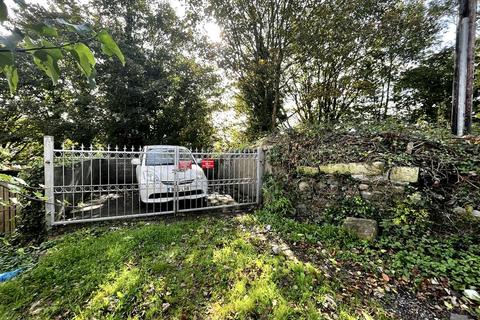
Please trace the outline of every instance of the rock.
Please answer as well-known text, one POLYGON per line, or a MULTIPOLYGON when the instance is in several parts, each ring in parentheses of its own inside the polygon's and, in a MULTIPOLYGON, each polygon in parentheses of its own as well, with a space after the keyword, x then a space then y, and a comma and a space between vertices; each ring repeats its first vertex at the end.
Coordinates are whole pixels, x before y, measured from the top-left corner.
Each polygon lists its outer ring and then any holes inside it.
POLYGON ((377 175, 373 176, 361 175, 352 175, 351 177, 355 180, 359 181, 363 183, 378 182, 386 181, 387 179, 385 175, 377 175))
POLYGON ((471 300, 473 300, 479 302, 480 302, 480 295, 476 290, 470 289, 465 289, 463 292, 464 296, 471 300))
POLYGON ((317 182, 315 186, 316 189, 319 190, 325 189, 328 186, 323 182, 317 182))
POLYGON ((467 213, 467 210, 465 208, 457 206, 457 208, 456 206, 453 210, 453 213, 460 215, 463 215, 467 213))
POLYGON ((338 187, 339 184, 338 181, 332 179, 328 181, 328 182, 330 189, 334 189, 338 187))
POLYGON ((382 192, 378 191, 361 191, 360 194, 363 199, 368 200, 377 199, 381 197, 382 196, 382 192))
POLYGON ((395 193, 399 193, 400 194, 405 192, 405 187, 400 185, 396 185, 398 186, 393 186, 392 188, 395 193))
POLYGON ((369 182, 370 180, 370 178, 364 175, 352 175, 351 177, 355 180, 357 180, 363 182, 369 182))
POLYGON ((370 219, 366 219, 350 217, 347 217, 343 224, 344 228, 350 231, 356 235, 360 238, 366 240, 373 240, 377 236, 378 232, 378 225, 377 221, 370 219))
POLYGON ((272 252, 277 255, 280 253, 280 247, 277 245, 273 245, 272 248, 272 252))
POLYGON ((480 210, 473 210, 472 213, 473 216, 479 218, 480 218, 480 210))
POLYGON ((372 163, 342 163, 322 165, 319 167, 319 171, 324 173, 331 174, 340 174, 361 175, 372 176, 376 175, 380 175, 384 172, 385 164, 382 162, 374 162, 372 163))
POLYGON ((393 167, 390 172, 390 173, 389 177, 390 181, 400 183, 415 183, 418 181, 419 173, 419 167, 393 167))
POLYGON ((449 320, 450 319, 451 320, 470 320, 471 318, 469 316, 465 315, 458 314, 454 313, 452 313, 451 312, 449 320))
POLYGON ((414 143, 413 142, 409 142, 407 145, 406 149, 406 153, 408 154, 412 154, 414 146, 414 143))
POLYGON ((371 192, 365 191, 361 191, 363 192, 360 192, 361 197, 366 200, 368 200, 372 198, 373 193, 371 192))
POLYGON ((359 190, 363 191, 368 190, 369 186, 370 185, 365 184, 361 184, 358 186, 359 190))
POLYGON ((309 176, 314 176, 318 174, 319 173, 319 169, 315 167, 303 166, 298 166, 297 169, 297 173, 309 176))
POLYGON ((310 189, 310 184, 304 181, 301 181, 298 186, 299 191, 302 192, 306 192, 310 190, 311 188, 310 189))

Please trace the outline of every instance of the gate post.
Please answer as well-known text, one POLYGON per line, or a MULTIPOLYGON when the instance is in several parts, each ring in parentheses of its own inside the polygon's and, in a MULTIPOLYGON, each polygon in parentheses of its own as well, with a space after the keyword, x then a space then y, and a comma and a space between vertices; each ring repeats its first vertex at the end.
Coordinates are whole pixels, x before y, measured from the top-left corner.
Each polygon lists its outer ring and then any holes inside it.
POLYGON ((261 205, 262 201, 262 193, 263 177, 264 167, 263 169, 264 163, 264 153, 263 146, 262 148, 261 146, 257 148, 257 171, 256 192, 256 196, 257 204, 261 205))
POLYGON ((44 184, 46 200, 45 204, 46 220, 47 229, 51 229, 54 221, 55 212, 54 195, 54 136, 44 136, 44 175, 45 179, 44 184))

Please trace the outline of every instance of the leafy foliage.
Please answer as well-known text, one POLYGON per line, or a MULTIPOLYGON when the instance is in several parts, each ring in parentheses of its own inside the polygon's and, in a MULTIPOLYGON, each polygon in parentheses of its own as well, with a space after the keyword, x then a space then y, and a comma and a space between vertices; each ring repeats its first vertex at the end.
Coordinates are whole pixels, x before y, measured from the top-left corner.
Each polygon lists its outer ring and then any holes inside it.
POLYGON ((449 118, 450 114, 450 109, 452 89, 453 69, 453 48, 446 48, 440 52, 432 55, 426 59, 418 66, 403 72, 399 80, 395 86, 395 99, 397 103, 396 107, 400 112, 412 120, 416 121, 422 118, 430 122, 436 123, 440 120, 445 120, 449 118))
POLYGON ((332 207, 325 208, 324 212, 323 219, 326 223, 337 225, 341 224, 347 216, 351 216, 370 219, 375 219, 379 218, 380 213, 378 209, 373 206, 368 202, 358 195, 353 197, 346 197, 336 205, 332 207))
MULTIPOLYGON (((15 93, 19 79, 15 55, 26 53, 32 55, 34 63, 56 84, 60 76, 59 62, 64 58, 64 52, 68 52, 77 63, 81 70, 92 84, 95 74, 95 59, 90 49, 85 43, 96 40, 101 43, 103 53, 109 56, 115 55, 125 65, 125 59, 117 44, 104 28, 97 33, 87 23, 75 24, 70 23, 61 18, 39 21, 12 27, 9 35, 0 37, 0 70, 6 77, 11 93, 15 93), (57 41, 76 35, 76 40, 63 43, 57 41), (68 34, 59 36, 63 32, 68 34)), ((4 1, 0 0, 1 19, 2 25, 9 19, 4 1)), ((28 5, 19 2, 21 11, 29 11, 28 5)))
MULTIPOLYGON (((480 270, 473 262, 480 259, 478 248, 479 220, 471 215, 472 208, 478 208, 479 186, 477 171, 480 162, 477 139, 453 140, 446 129, 422 124, 411 126, 387 122, 382 124, 362 127, 352 124, 342 127, 305 127, 266 139, 275 146, 268 151, 275 175, 266 180, 264 208, 257 213, 260 221, 269 225, 300 248, 319 243, 330 249, 328 257, 332 255, 346 263, 356 262, 359 268, 373 272, 380 270, 387 274, 386 279, 393 278, 402 283, 415 284, 416 290, 422 294, 429 290, 428 283, 437 282, 446 288, 461 290, 476 286, 479 280, 480 270), (406 193, 399 196, 388 195, 388 201, 383 198, 382 182, 371 182, 369 187, 381 194, 379 201, 365 200, 358 196, 358 182, 346 177, 336 177, 319 174, 307 177, 299 176, 296 169, 298 165, 316 166, 328 163, 375 161, 381 160, 388 166, 393 165, 420 166, 420 183, 406 187, 406 193), (367 243, 352 239, 342 231, 341 226, 346 216, 374 219, 380 223, 380 234, 376 241, 367 243), (306 179, 313 192, 299 191, 299 182, 306 179), (454 206, 468 208, 465 214, 452 213, 454 206), (306 206, 306 214, 298 214, 298 202, 306 206), (341 200, 332 188, 340 190, 341 200), (285 202, 293 209, 283 210, 285 202)), ((316 256, 308 252, 306 256, 313 260, 316 256)), ((349 266, 347 270, 351 272, 354 266, 349 266)))
POLYGON ((296 1, 284 0, 268 2, 241 0, 213 0, 205 3, 203 8, 198 1, 189 1, 196 13, 203 10, 208 15, 213 16, 223 28, 223 38, 225 42, 221 59, 221 65, 234 74, 240 91, 239 102, 236 107, 247 115, 249 119, 248 133, 250 137, 275 129, 279 119, 284 121, 285 117, 283 108, 285 77, 285 70, 288 64, 289 53, 292 45, 292 35, 295 15, 299 14, 296 1))
MULTIPOLYGON (((390 114, 401 115, 400 109, 413 118, 425 115, 430 121, 429 109, 432 101, 425 102, 424 109, 417 109, 418 101, 405 100, 402 95, 394 95, 394 87, 398 92, 407 79, 400 84, 403 71, 423 60, 423 56, 438 40, 443 27, 442 18, 450 12, 452 4, 448 1, 427 1, 423 0, 407 1, 330 1, 326 2, 286 0, 270 2, 267 6, 263 1, 222 0, 212 0, 204 2, 190 1, 193 13, 203 12, 216 19, 223 29, 222 66, 232 73, 239 90, 235 107, 248 116, 249 124, 246 130, 250 137, 255 137, 257 133, 272 131, 278 126, 289 127, 297 121, 304 124, 334 124, 353 119, 384 119, 390 114)), ((420 86, 429 84, 428 74, 417 73, 420 86)), ((440 99, 446 102, 449 93, 442 90, 440 99)), ((437 82, 447 76, 448 67, 437 82)), ((402 77, 408 77, 408 69, 402 77)))
POLYGON ((210 46, 192 32, 193 28, 176 16, 174 10, 166 3, 159 7, 138 1, 94 1, 84 5, 73 2, 64 3, 59 0, 57 4, 64 12, 46 11, 42 6, 30 6, 16 17, 18 25, 29 25, 48 33, 54 32, 43 25, 36 26, 37 21, 64 21, 57 28, 60 37, 70 37, 64 43, 75 41, 78 33, 89 32, 85 24, 93 30, 98 30, 96 41, 91 43, 73 43, 61 49, 64 59, 56 61, 61 73, 54 72, 58 84, 54 86, 51 80, 26 54, 18 54, 15 60, 24 75, 19 79, 21 88, 12 98, 6 83, 0 83, 0 124, 0 143, 4 152, 0 153, 3 163, 27 164, 36 156, 41 155, 42 135, 53 135, 59 144, 68 138, 78 144, 101 144, 138 146, 148 144, 183 144, 189 147, 201 147, 210 146, 215 136, 211 122, 211 114, 221 103, 219 97, 221 90, 218 86, 219 78, 213 66, 205 62, 205 56, 212 54, 210 46), (105 27, 123 50, 119 58, 126 61, 125 67, 110 59, 96 59, 103 51, 116 52, 117 48, 109 40, 105 27), (83 81, 90 74, 90 84, 83 81), (146 27, 149 32, 137 32, 146 27), (96 88, 89 87, 95 80, 96 88), (128 25, 123 24, 122 19, 128 21, 128 25), (72 21, 73 27, 65 21, 72 21))

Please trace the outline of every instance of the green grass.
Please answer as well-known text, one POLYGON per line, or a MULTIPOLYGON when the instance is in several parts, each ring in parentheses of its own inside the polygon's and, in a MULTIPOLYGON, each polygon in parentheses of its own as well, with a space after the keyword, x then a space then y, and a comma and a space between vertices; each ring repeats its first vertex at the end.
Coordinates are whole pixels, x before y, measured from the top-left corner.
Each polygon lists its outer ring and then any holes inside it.
POLYGON ((373 302, 363 307, 359 298, 353 295, 341 303, 335 303, 340 284, 334 280, 326 279, 320 271, 310 264, 288 259, 282 255, 273 254, 269 243, 258 238, 251 230, 262 227, 254 216, 240 216, 235 218, 215 217, 194 218, 169 223, 139 224, 112 230, 106 227, 83 229, 64 236, 40 258, 35 266, 14 280, 0 284, 0 319, 7 319, 163 319, 325 319, 326 315, 337 314, 339 319, 352 319, 363 318, 370 314, 375 318, 385 317, 384 312, 373 302))

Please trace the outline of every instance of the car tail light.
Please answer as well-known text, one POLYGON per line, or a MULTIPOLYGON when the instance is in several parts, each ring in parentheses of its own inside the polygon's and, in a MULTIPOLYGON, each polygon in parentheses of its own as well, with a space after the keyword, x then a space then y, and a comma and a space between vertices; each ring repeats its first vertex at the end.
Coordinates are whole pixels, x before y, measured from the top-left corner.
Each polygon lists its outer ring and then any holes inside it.
POLYGON ((215 165, 214 164, 214 160, 212 159, 202 159, 201 165, 202 167, 202 169, 213 169, 215 165))

